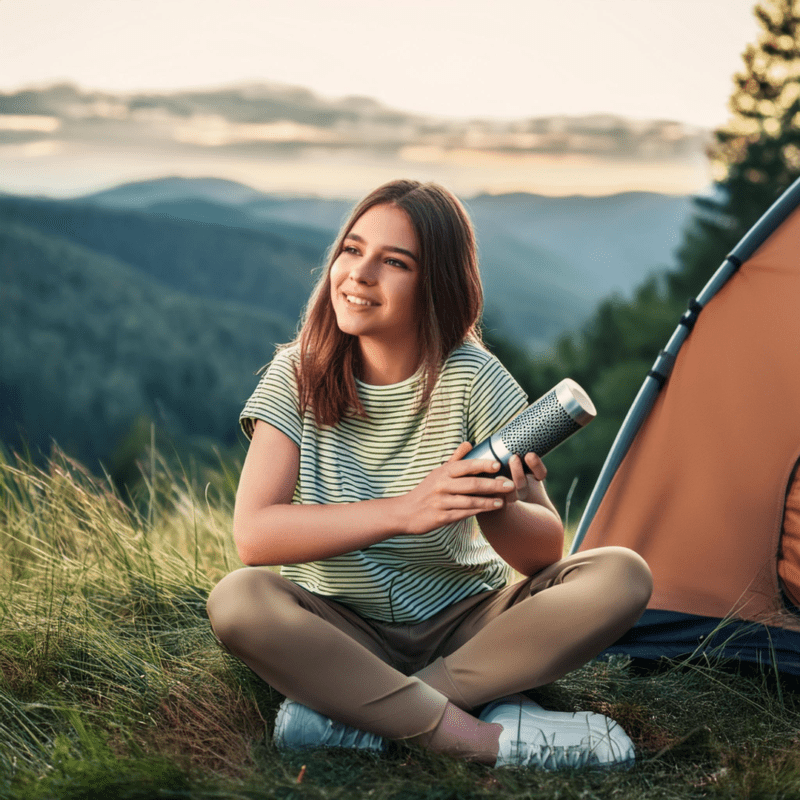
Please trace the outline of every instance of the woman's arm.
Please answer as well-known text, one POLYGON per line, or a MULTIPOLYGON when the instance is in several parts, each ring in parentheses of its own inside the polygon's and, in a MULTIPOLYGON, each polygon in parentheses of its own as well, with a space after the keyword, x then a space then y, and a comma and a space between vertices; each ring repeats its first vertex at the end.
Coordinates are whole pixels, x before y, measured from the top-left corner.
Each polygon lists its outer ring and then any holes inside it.
POLYGON ((540 458, 531 452, 525 458, 531 473, 524 473, 521 459, 517 456, 512 457, 510 464, 515 490, 505 494, 503 508, 478 514, 478 522, 486 538, 498 554, 517 571, 528 576, 563 558, 564 530, 559 514, 546 492, 543 482, 547 471, 540 458))
POLYGON ((234 537, 240 557, 247 565, 275 565, 314 561, 357 550, 400 534, 422 534, 441 526, 503 505, 502 495, 515 491, 513 483, 475 477, 475 473, 496 471, 500 465, 486 460, 461 461, 461 447, 447 463, 435 469, 412 491, 402 496, 331 505, 291 504, 299 472, 299 448, 289 437, 264 421, 257 421, 242 471, 236 498, 233 522, 234 537))

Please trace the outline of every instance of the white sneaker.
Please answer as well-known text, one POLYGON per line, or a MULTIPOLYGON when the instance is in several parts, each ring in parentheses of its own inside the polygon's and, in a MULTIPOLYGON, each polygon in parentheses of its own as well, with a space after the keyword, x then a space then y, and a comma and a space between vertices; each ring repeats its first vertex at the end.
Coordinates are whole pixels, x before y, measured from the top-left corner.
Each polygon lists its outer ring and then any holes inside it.
POLYGON ((478 719, 487 722, 500 724, 504 727, 499 739, 500 747, 496 766, 528 766, 551 770, 584 767, 611 767, 630 768, 636 759, 633 743, 619 724, 606 716, 590 712, 559 712, 544 709, 523 695, 513 695, 493 702, 484 708, 478 719))
POLYGON ((286 698, 281 705, 276 718, 273 740, 277 749, 306 749, 326 747, 337 747, 361 749, 379 752, 387 748, 386 740, 381 737, 333 720, 301 704, 286 698))

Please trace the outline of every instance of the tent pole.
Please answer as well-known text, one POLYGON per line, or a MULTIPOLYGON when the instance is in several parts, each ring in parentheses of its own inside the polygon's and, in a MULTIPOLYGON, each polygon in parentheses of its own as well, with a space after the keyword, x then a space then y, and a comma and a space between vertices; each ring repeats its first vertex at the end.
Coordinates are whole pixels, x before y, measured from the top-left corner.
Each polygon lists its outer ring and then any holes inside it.
POLYGON ((639 391, 620 428, 609 452, 580 521, 569 554, 577 552, 617 470, 654 403, 659 392, 668 378, 680 348, 690 333, 700 312, 745 261, 751 257, 755 252, 800 203, 800 177, 771 206, 732 250, 684 314, 665 348, 660 353, 639 391))

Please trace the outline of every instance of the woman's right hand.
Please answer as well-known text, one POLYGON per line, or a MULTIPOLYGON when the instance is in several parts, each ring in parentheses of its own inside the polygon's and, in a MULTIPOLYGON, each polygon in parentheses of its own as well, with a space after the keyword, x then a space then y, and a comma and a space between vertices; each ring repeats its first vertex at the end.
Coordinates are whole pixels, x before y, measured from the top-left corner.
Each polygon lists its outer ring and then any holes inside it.
POLYGON ((493 473, 499 471, 500 465, 497 461, 482 459, 462 460, 473 447, 465 441, 456 450, 447 462, 431 471, 425 479, 407 494, 396 498, 400 505, 403 534, 419 535, 480 513, 501 508, 504 504, 496 495, 500 493, 511 493, 514 489, 514 483, 502 477, 498 478, 476 477, 482 473, 493 473))

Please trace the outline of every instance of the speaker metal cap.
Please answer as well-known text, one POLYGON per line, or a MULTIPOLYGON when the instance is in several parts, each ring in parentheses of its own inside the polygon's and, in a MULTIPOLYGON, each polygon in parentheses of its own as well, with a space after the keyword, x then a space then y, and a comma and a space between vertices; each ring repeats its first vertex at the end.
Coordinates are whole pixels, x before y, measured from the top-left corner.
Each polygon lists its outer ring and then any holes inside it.
POLYGON ((565 378, 555 386, 555 392, 559 403, 565 412, 580 426, 584 426, 596 416, 596 408, 588 395, 577 382, 569 378, 565 378))

